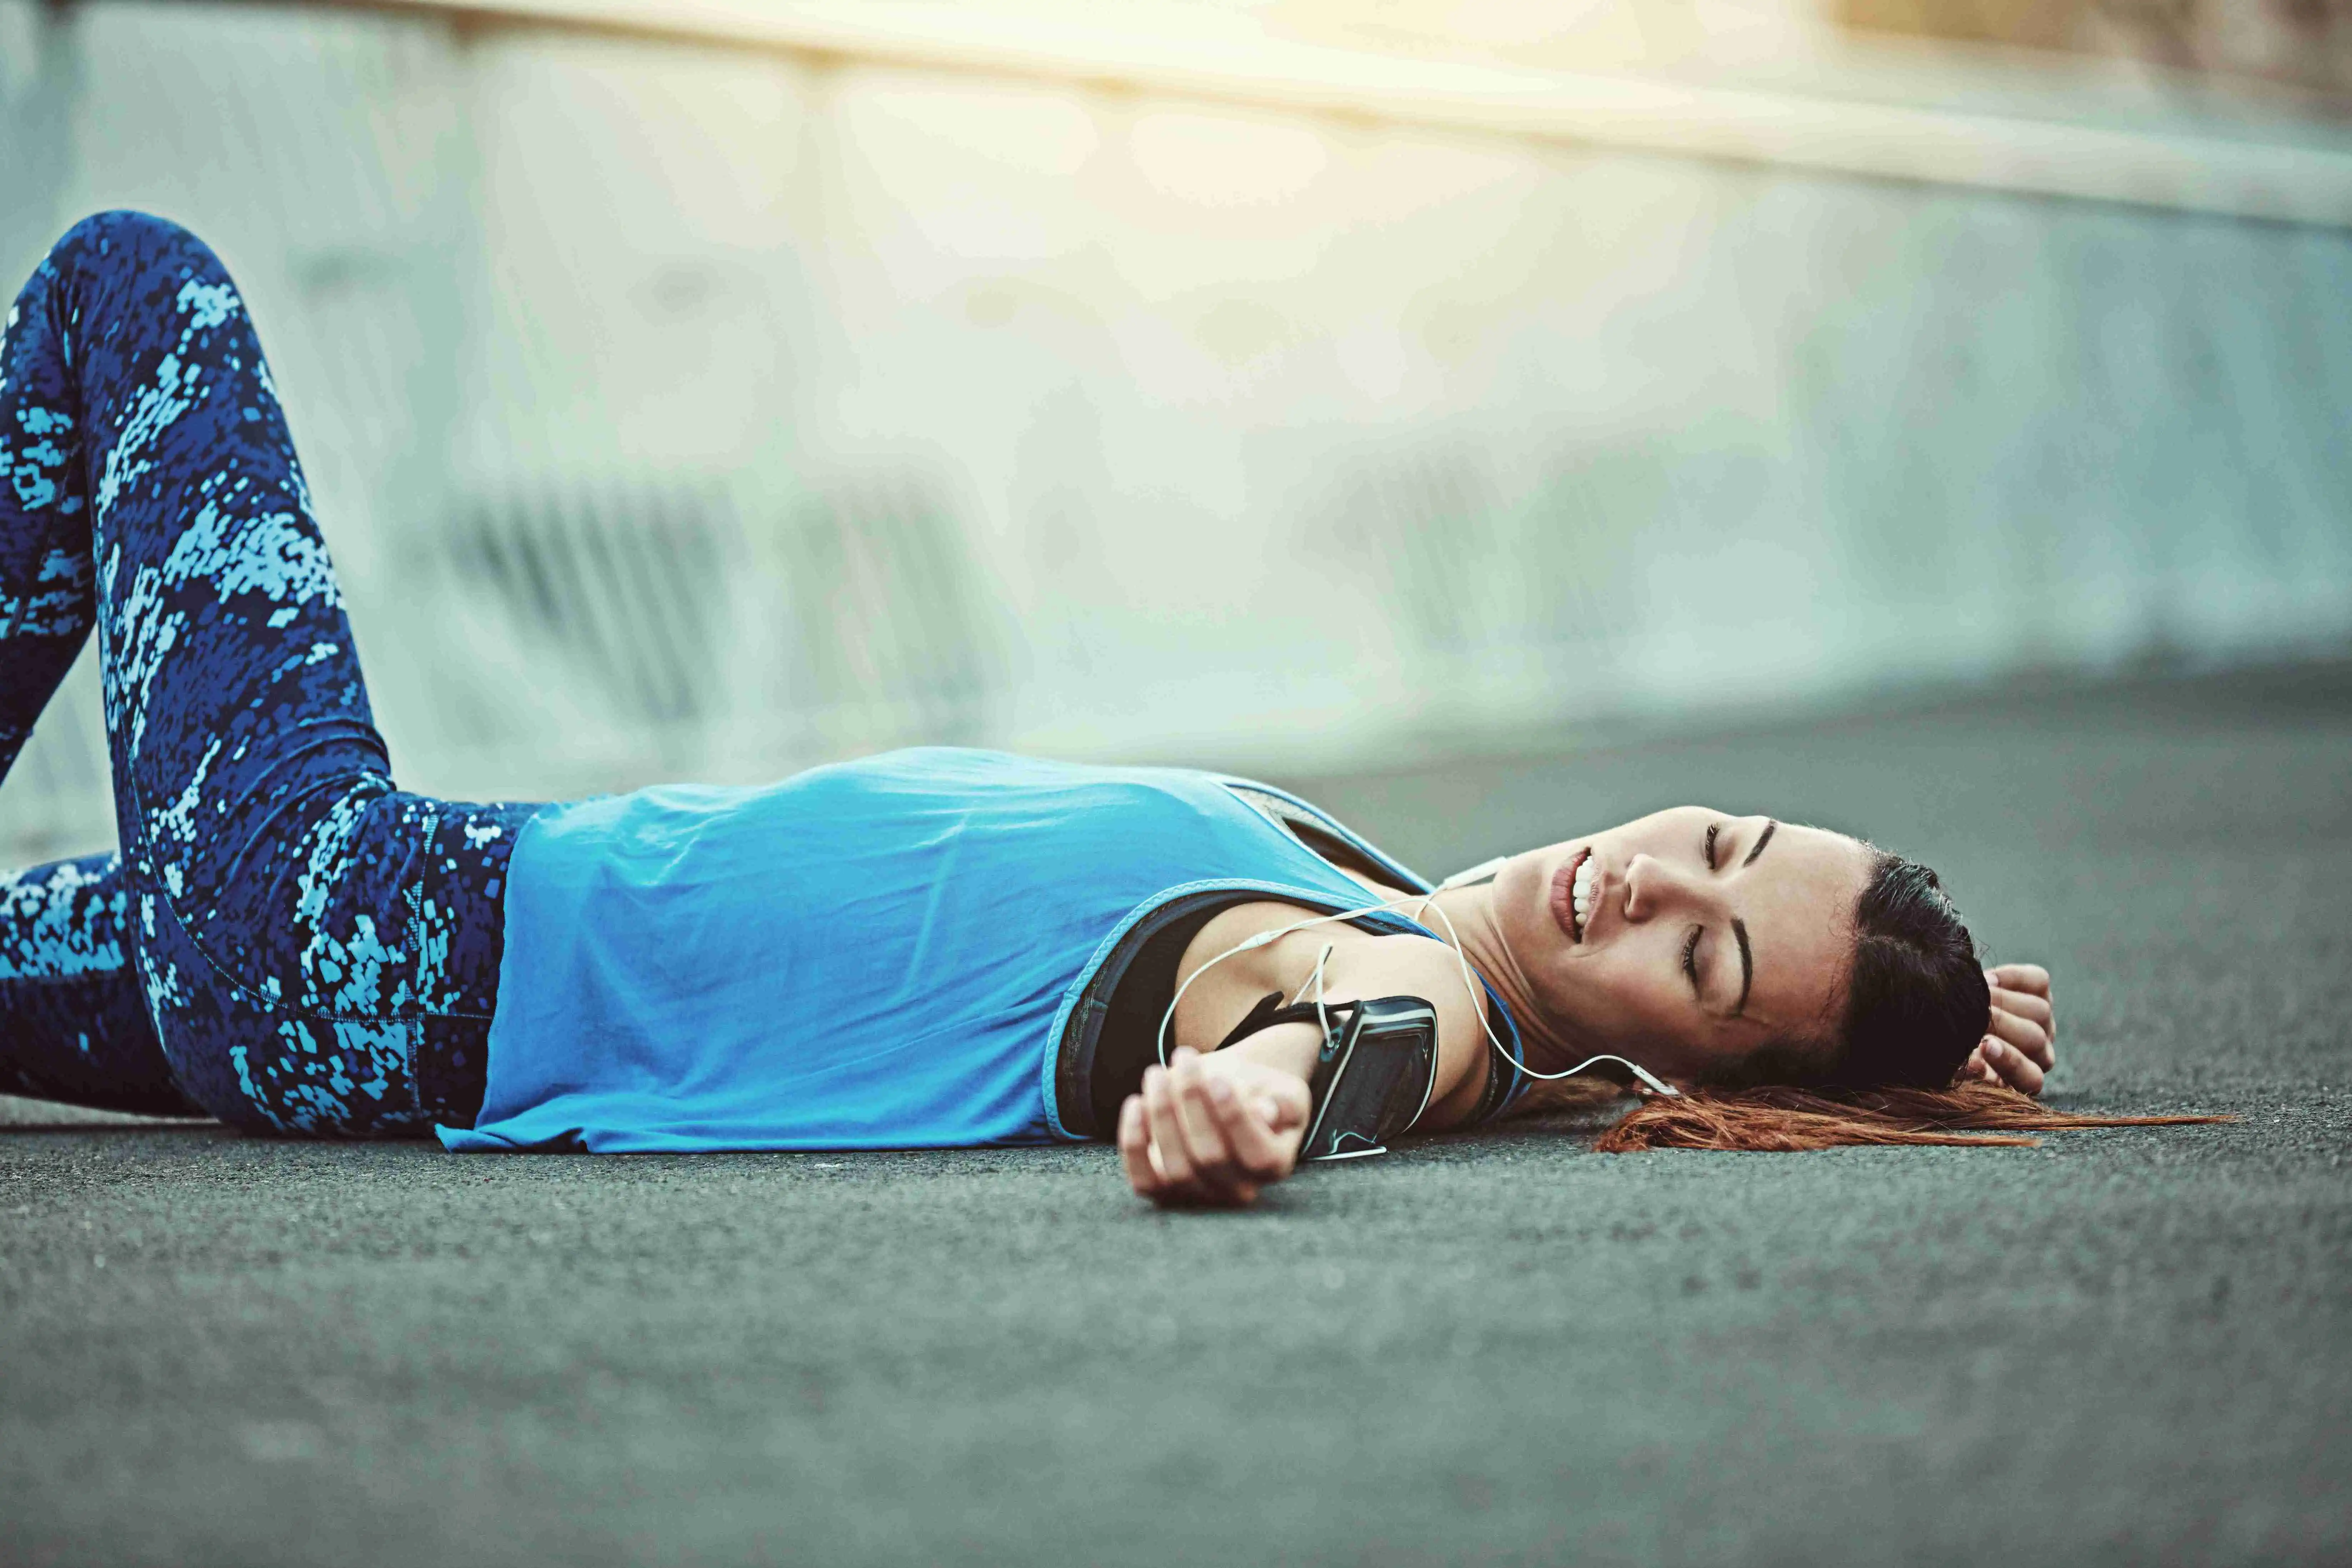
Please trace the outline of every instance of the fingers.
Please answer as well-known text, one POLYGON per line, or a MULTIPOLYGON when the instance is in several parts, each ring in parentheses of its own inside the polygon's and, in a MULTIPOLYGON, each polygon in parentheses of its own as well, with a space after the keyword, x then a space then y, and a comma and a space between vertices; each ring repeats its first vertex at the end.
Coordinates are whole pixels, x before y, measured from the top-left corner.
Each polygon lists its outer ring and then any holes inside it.
POLYGON ((2004 1040, 1990 1035, 1981 1041, 1971 1059, 1972 1064, 1980 1063, 1990 1080, 2003 1082, 2027 1095, 2039 1095, 2045 1080, 2044 1068, 2030 1057, 2004 1040))
POLYGON ((1143 1095, 1150 1152, 1155 1164, 1170 1188, 1186 1188, 1192 1182, 1194 1172, 1170 1082, 1170 1070, 1156 1065, 1146 1069, 1143 1084, 1143 1095))
POLYGON ((1143 1096, 1138 1094, 1129 1096, 1122 1106, 1118 1132, 1122 1169, 1133 1190, 1139 1195, 1155 1198, 1166 1184, 1151 1161, 1143 1096))
POLYGON ((1986 1037, 1998 1039, 2013 1047, 2045 1070, 2054 1066, 2054 1051, 2048 1035, 2042 1026, 2030 1019, 1996 1007, 1989 1016, 1986 1037))
POLYGON ((2054 1067, 2055 1013, 2050 998, 2051 981, 2047 970, 2037 964, 2003 964, 1984 972, 1991 992, 1986 1045, 2008 1047, 2008 1054, 1980 1047, 1972 1063, 1981 1058, 1987 1070, 2028 1093, 2039 1093, 2045 1074, 2054 1067))
POLYGON ((1176 1118, 1185 1138, 1196 1179, 1210 1186, 1220 1185, 1233 1168, 1233 1157, 1222 1124, 1205 1093, 1206 1080, 1198 1055, 1188 1048, 1180 1048, 1174 1058, 1169 1076, 1169 1088, 1175 1107, 1176 1118))
MULTIPOLYGON (((1221 1120, 1237 1167, 1244 1179, 1257 1184, 1279 1180, 1288 1175, 1295 1154, 1295 1142, 1279 1138, 1276 1117, 1261 1118, 1251 1111, 1231 1085, 1221 1079, 1211 1079, 1205 1087, 1213 1110, 1221 1120)), ((1276 1105, 1277 1117, 1287 1109, 1271 1099, 1265 1102, 1276 1105)))
POLYGON ((1261 1184, 1287 1173, 1287 1159, 1276 1135, 1246 1109, 1231 1085, 1204 1072, 1196 1053, 1180 1047, 1168 1068, 1148 1068, 1138 1111, 1122 1113, 1122 1161, 1128 1164, 1130 1184, 1136 1184, 1138 1158, 1156 1180, 1136 1190, 1158 1202, 1243 1205, 1255 1201, 1261 1184), (1139 1154, 1130 1154, 1126 1147, 1131 1135, 1142 1145, 1139 1154))
POLYGON ((2054 1039, 2054 1009, 2048 999, 2030 994, 1996 987, 1990 991, 1990 1005, 1994 1009, 2032 1021, 2054 1039))
POLYGON ((2039 965, 2025 963, 2009 963, 1996 966, 1985 972, 1988 984, 1997 988, 2033 994, 2046 1000, 2051 994, 2051 979, 2048 970, 2039 965))

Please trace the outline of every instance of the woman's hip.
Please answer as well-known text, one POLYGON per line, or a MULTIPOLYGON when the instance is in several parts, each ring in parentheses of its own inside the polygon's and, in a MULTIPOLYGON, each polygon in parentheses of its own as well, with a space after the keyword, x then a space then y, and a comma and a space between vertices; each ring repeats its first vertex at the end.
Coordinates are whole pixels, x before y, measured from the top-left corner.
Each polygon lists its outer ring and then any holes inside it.
POLYGON ((278 833, 267 859, 196 908, 143 856, 129 855, 142 980, 162 1047, 184 1089, 215 1116, 252 1131, 333 1137, 425 1136, 436 1122, 468 1125, 478 1107, 503 945, 506 875, 515 839, 537 804, 470 805, 407 795, 369 779, 278 833))

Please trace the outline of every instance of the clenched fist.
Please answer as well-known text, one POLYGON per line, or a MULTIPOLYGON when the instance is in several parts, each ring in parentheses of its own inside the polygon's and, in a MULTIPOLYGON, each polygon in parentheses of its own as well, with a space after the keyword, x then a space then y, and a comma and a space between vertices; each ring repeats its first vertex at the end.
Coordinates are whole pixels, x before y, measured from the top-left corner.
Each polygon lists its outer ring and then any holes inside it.
POLYGON ((1311 1107, 1307 1087, 1302 1078, 1232 1051, 1204 1056, 1180 1046, 1166 1068, 1155 1065, 1146 1070, 1140 1093, 1129 1096, 1121 1109, 1118 1136, 1125 1174, 1136 1193, 1163 1205, 1243 1205, 1254 1202, 1262 1187, 1291 1174, 1311 1107))
POLYGON ((2005 1084, 2029 1095, 2038 1095, 2054 1064, 2055 1020, 2051 996, 2051 979, 2047 970, 2034 964, 2004 964, 1985 972, 1991 992, 1988 1029, 1963 1069, 1963 1077, 2005 1084))

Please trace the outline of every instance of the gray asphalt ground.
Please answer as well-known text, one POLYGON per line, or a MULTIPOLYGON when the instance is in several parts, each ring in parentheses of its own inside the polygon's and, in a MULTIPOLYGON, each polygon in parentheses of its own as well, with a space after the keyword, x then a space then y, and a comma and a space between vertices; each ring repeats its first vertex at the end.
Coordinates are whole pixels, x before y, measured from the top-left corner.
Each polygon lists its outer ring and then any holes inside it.
POLYGON ((2049 1563, 2346 1561, 2352 1550, 2352 670, 2001 693, 1905 712, 1299 785, 1433 871, 1688 798, 1853 828, 1939 865, 1996 956, 2045 961, 2058 975, 2063 1106, 2239 1112, 2236 1125, 2056 1134, 2039 1149, 1596 1156, 1572 1126, 1441 1141, 1297 1180, 1249 1215, 1155 1215, 1126 1195, 1108 1149, 862 1155, 457 1159, 418 1146, 328 1146, 243 1140, 205 1125, 89 1126, 19 1100, 0 1132, 0 1561, 214 1563, 1105 1562, 2049 1563))

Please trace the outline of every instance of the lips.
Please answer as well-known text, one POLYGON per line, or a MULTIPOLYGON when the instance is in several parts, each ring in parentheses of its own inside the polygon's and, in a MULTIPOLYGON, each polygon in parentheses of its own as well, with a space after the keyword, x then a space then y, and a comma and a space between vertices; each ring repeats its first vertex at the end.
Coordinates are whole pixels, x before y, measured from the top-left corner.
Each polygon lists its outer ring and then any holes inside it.
POLYGON ((1572 891, 1575 874, 1593 851, 1588 847, 1570 857, 1557 871, 1549 888, 1549 905, 1556 922, 1572 942, 1580 943, 1585 940, 1585 931, 1574 913, 1572 891))

